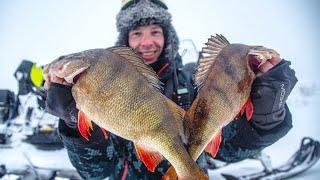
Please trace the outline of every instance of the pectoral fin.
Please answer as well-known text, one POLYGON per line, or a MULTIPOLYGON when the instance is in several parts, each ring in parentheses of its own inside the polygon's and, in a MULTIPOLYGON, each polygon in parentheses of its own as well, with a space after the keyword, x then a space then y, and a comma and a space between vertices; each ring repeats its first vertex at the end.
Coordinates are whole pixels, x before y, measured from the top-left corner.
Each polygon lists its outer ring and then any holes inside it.
POLYGON ((162 158, 162 156, 159 152, 152 150, 148 149, 147 147, 136 144, 135 143, 135 148, 140 160, 142 161, 149 171, 154 172, 155 169, 157 165, 161 162, 162 158))
POLYGON ((108 133, 104 128, 100 128, 106 140, 108 139, 108 133))
POLYGON ((219 131, 209 143, 206 147, 205 150, 205 152, 207 152, 214 158, 216 155, 219 149, 222 139, 222 132, 220 129, 219 131))
POLYGON ((240 112, 241 117, 245 112, 246 119, 249 121, 251 120, 253 113, 253 108, 254 110, 253 105, 253 104, 250 98, 249 97, 246 103, 245 103, 240 112))
POLYGON ((91 134, 92 129, 93 131, 91 120, 86 116, 84 112, 80 111, 79 110, 78 117, 78 129, 81 135, 88 141, 89 141, 89 137, 91 134))

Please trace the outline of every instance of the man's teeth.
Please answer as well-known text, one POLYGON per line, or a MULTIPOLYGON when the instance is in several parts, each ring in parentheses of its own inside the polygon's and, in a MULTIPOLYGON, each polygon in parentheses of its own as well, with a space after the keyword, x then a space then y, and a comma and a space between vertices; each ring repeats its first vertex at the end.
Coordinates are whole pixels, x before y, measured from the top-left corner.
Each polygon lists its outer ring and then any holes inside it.
POLYGON ((142 56, 149 56, 155 54, 152 52, 145 52, 140 54, 144 55, 142 56))

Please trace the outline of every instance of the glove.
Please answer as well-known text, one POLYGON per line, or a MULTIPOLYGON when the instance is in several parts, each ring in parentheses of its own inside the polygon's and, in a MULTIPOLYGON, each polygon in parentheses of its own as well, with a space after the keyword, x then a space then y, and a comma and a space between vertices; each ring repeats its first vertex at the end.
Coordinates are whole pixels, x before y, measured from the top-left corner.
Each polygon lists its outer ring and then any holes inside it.
MULTIPOLYGON (((78 114, 79 110, 77 109, 76 104, 71 92, 71 86, 51 82, 47 93, 46 106, 46 111, 55 116, 60 117, 59 124, 59 133, 64 136, 70 138, 68 137, 78 138, 85 139, 81 135, 78 129, 77 123, 78 119, 78 114)), ((93 129, 95 129, 91 132, 90 139, 94 139, 94 142, 98 142, 105 139, 104 135, 98 126, 92 121, 93 129)))
POLYGON ((264 74, 256 79, 253 84, 250 97, 253 103, 254 109, 253 117, 251 122, 253 126, 266 130, 271 129, 276 126, 282 122, 286 114, 285 108, 285 103, 290 93, 295 85, 297 81, 294 70, 292 70, 289 66, 291 63, 288 61, 282 60, 280 63, 264 74))
POLYGON ((62 119, 68 127, 73 129, 77 129, 77 119, 78 111, 80 111, 76 108, 76 104, 71 92, 71 86, 68 86, 52 82, 49 89, 47 93, 46 105, 46 109, 49 113, 58 117, 62 119))

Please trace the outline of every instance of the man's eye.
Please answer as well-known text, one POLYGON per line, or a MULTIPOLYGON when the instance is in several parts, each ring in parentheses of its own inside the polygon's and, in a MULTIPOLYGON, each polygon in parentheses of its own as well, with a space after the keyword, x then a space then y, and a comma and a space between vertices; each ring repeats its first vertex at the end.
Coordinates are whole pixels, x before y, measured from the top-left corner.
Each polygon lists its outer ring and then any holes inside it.
POLYGON ((139 32, 133 32, 129 34, 133 37, 137 37, 141 36, 141 33, 139 32))
POLYGON ((162 31, 153 31, 152 34, 157 36, 162 35, 162 31))
POLYGON ((139 38, 141 36, 141 32, 137 31, 133 31, 135 32, 130 32, 129 34, 130 38, 139 38))

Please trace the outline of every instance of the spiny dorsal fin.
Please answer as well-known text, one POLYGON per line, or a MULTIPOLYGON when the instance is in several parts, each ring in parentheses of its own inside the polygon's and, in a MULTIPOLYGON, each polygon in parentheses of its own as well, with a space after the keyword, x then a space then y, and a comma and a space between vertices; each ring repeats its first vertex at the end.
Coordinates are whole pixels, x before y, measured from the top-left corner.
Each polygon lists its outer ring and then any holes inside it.
POLYGON ((202 53, 203 57, 200 58, 199 61, 197 69, 195 75, 195 80, 196 86, 200 89, 204 81, 208 71, 212 65, 215 59, 222 49, 230 44, 226 38, 222 35, 216 34, 216 36, 211 36, 211 38, 209 38, 207 43, 205 43, 206 45, 207 46, 202 49, 202 53))
POLYGON ((107 49, 125 59, 136 67, 137 71, 143 75, 151 85, 161 92, 163 90, 162 83, 159 79, 154 71, 149 65, 145 64, 143 60, 130 48, 125 46, 115 46, 107 49))

